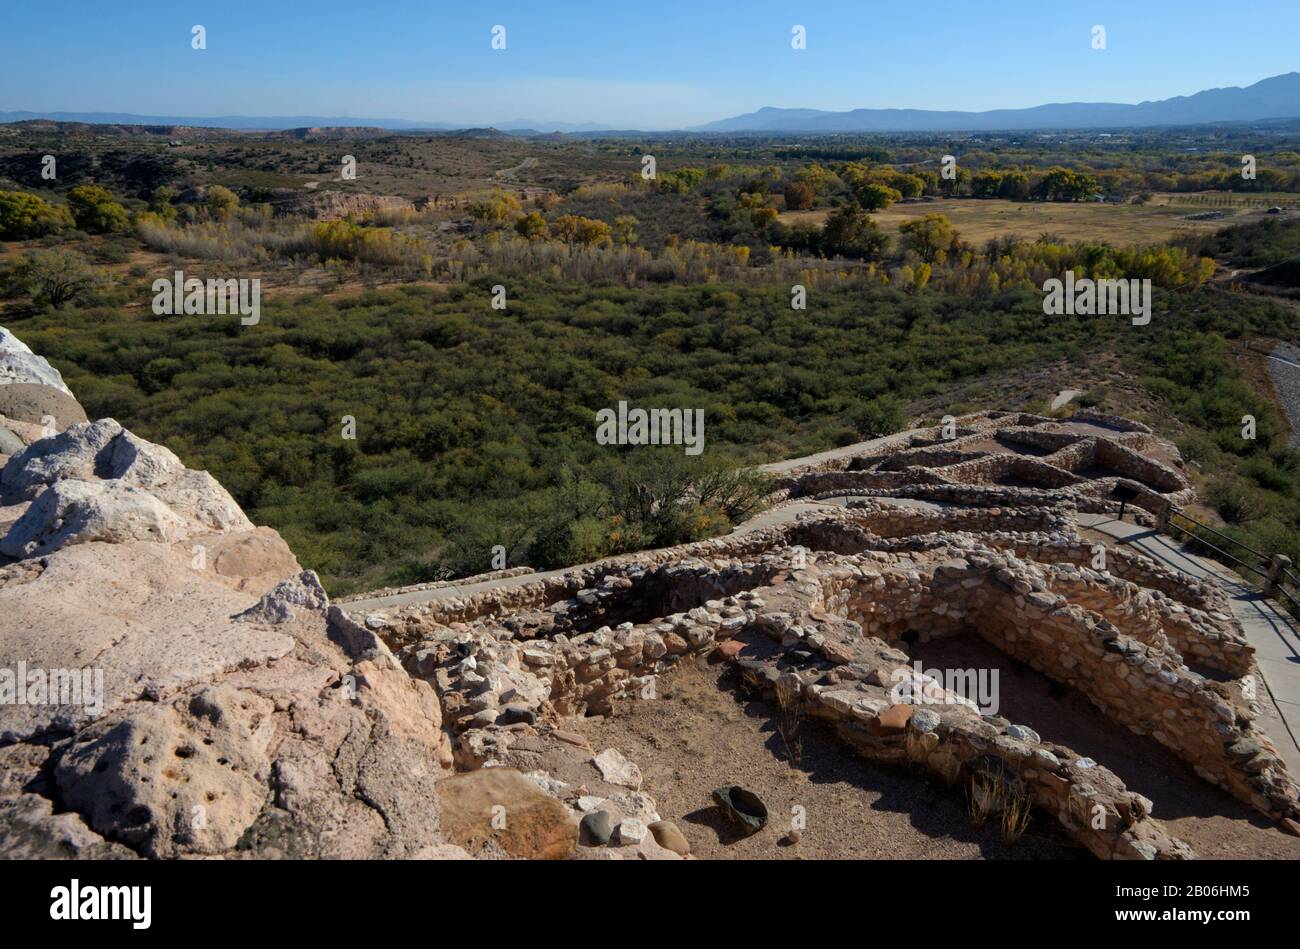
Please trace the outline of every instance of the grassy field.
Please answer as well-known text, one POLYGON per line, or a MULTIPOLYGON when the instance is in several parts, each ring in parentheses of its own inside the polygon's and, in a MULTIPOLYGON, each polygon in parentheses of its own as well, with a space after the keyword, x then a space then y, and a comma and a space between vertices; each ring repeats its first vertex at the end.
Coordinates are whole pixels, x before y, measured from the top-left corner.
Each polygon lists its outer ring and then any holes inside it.
MULTIPOLYGON (((1172 205, 1154 200, 1144 205, 1125 204, 1022 202, 959 198, 900 204, 872 215, 885 233, 896 234, 901 223, 926 214, 942 213, 950 219, 962 238, 978 246, 991 238, 1013 236, 1032 240, 1047 232, 1067 241, 1093 241, 1121 245, 1135 245, 1162 242, 1191 234, 1213 232, 1230 225, 1244 223, 1261 217, 1261 212, 1227 207, 1223 216, 1205 220, 1188 220, 1188 215, 1210 207, 1172 205)), ((800 212, 784 212, 778 217, 789 225, 801 222, 823 222, 829 211, 820 209, 800 212)), ((1196 195, 1162 195, 1157 198, 1192 198, 1196 195)))
POLYGON ((1209 192, 1175 193, 1159 193, 1152 196, 1150 204, 1192 209, 1235 209, 1264 210, 1275 205, 1290 209, 1300 209, 1300 195, 1281 192, 1265 192, 1254 194, 1215 191, 1209 192))

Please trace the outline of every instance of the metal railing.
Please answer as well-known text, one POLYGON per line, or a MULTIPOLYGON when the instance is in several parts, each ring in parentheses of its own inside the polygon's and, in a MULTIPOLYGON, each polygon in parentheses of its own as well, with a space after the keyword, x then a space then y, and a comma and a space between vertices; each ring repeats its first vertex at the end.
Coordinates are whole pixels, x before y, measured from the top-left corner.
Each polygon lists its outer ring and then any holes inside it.
POLYGON ((1246 572, 1259 576, 1261 592, 1268 596, 1275 596, 1285 600, 1295 616, 1300 617, 1300 578, 1290 569, 1291 561, 1285 555, 1264 553, 1212 526, 1196 520, 1181 509, 1171 505, 1159 524, 1170 533, 1181 533, 1196 546, 1207 549, 1217 559, 1239 568, 1239 572, 1246 572), (1233 553, 1223 547, 1230 546, 1238 553, 1233 553), (1218 540, 1217 544, 1208 539, 1206 535, 1218 540), (1184 526, 1180 521, 1186 521, 1192 527, 1184 526))

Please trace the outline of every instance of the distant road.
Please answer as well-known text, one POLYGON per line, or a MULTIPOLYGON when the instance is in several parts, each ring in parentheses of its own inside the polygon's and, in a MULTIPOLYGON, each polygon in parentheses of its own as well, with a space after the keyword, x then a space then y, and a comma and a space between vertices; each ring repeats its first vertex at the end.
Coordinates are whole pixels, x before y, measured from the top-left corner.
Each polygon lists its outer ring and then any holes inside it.
POLYGON ((1290 445, 1300 449, 1300 349, 1284 343, 1278 343, 1271 354, 1267 356, 1270 374, 1289 422, 1291 430, 1290 445))
POLYGON ((538 162, 537 157, 527 157, 520 164, 511 168, 499 170, 495 172, 495 176, 499 177, 512 179, 520 172, 534 167, 538 162))

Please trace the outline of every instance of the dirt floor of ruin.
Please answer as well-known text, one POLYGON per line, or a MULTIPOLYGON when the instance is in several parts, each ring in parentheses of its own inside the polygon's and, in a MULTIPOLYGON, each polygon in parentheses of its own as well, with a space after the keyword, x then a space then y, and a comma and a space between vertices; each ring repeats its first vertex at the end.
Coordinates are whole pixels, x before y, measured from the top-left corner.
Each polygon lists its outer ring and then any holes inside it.
POLYGON ((820 722, 804 718, 788 743, 782 736, 782 713, 774 704, 754 696, 729 665, 693 657, 661 678, 655 701, 618 700, 613 715, 570 719, 569 727, 587 737, 593 747, 619 747, 640 765, 647 787, 654 788, 661 816, 676 823, 690 841, 692 854, 701 859, 1083 859, 1087 857, 1054 822, 1039 815, 1017 843, 1004 844, 996 820, 979 827, 970 815, 962 792, 907 765, 884 765, 856 757, 820 722), (722 784, 740 784, 756 792, 767 803, 771 816, 768 826, 753 836, 742 836, 711 801, 712 790, 722 784), (806 823, 797 843, 788 842, 793 807, 806 811, 806 823))
POLYGON ((928 667, 995 669, 999 674, 1001 705, 997 713, 1024 724, 1106 764, 1131 789, 1149 798, 1171 833, 1190 844, 1201 858, 1300 859, 1300 839, 1278 833, 1275 825, 1227 793, 1206 783, 1167 749, 1149 737, 1135 735, 1108 718, 1083 695, 1055 683, 973 635, 934 640, 908 649, 911 656, 928 667))

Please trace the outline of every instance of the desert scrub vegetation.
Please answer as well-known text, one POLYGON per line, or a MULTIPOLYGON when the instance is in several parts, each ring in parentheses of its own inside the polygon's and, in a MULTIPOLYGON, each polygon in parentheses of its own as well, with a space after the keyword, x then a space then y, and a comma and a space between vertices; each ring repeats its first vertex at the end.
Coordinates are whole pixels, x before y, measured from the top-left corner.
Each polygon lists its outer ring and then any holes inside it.
MULTIPOLYGON (((1297 533, 1300 499, 1289 485, 1290 463, 1275 442, 1282 424, 1240 379, 1221 338, 1295 334, 1289 312, 1270 302, 1204 290, 1157 291, 1152 325, 1138 329, 1119 317, 1045 317, 1039 294, 1020 288, 979 296, 939 292, 909 293, 865 278, 845 279, 811 295, 807 311, 790 308, 789 287, 718 281, 687 285, 567 279, 539 267, 530 277, 511 277, 508 310, 490 307, 496 272, 441 288, 411 286, 332 299, 312 294, 267 297, 256 328, 220 318, 156 317, 146 309, 124 307, 121 287, 88 292, 79 302, 10 319, 8 326, 58 367, 93 417, 110 415, 222 480, 255 521, 276 527, 335 593, 487 569, 494 544, 508 547, 510 565, 557 566, 631 549, 717 534, 753 510, 763 486, 727 473, 756 464, 841 445, 906 425, 908 405, 960 384, 1063 360, 1083 365, 1095 351, 1119 351, 1142 384, 1208 446, 1201 462, 1209 475, 1246 478, 1267 500, 1266 514, 1250 525, 1297 533), (704 410, 706 452, 691 460, 678 448, 598 446, 594 413, 621 400, 633 406, 704 410), (1238 434, 1243 410, 1262 419, 1260 439, 1243 447, 1238 434), (356 441, 340 437, 344 415, 356 418, 356 441)), ((577 255, 632 253, 632 249, 561 247, 577 255)))
POLYGON ((660 247, 646 245, 642 219, 633 214, 614 214, 609 221, 572 213, 545 215, 536 210, 510 217, 480 216, 477 234, 451 238, 431 225, 380 226, 346 220, 318 222, 273 218, 264 205, 237 209, 221 219, 206 214, 189 223, 146 211, 135 215, 135 232, 145 246, 164 253, 231 264, 266 264, 277 260, 299 268, 328 264, 385 277, 465 281, 490 273, 517 276, 545 273, 564 280, 618 280, 629 286, 647 283, 691 283, 718 280, 822 286, 847 279, 862 279, 914 293, 930 288, 958 293, 993 293, 1014 287, 1035 288, 1071 269, 1077 277, 1147 279, 1162 287, 1198 286, 1213 274, 1214 262, 1178 246, 1159 245, 1129 248, 1051 240, 995 240, 978 249, 966 244, 943 215, 931 214, 905 226, 896 250, 863 209, 847 205, 834 211, 823 227, 768 224, 754 246, 730 239, 700 240, 669 234, 660 247))
POLYGON ((37 307, 61 308, 87 296, 93 290, 103 285, 104 281, 84 255, 68 249, 54 248, 32 252, 0 272, 0 293, 7 296, 27 294, 37 307))
MULTIPOLYGON (((1298 331, 1292 313, 1278 306, 1275 315, 1258 324, 1253 321, 1271 311, 1273 305, 1239 295, 1213 294, 1223 308, 1223 315, 1203 314, 1181 332, 1165 333, 1153 339, 1141 365, 1134 363, 1145 389, 1160 401, 1164 409, 1190 428, 1177 444, 1182 455, 1202 473, 1201 497, 1224 521, 1223 531, 1244 547, 1269 554, 1280 553, 1300 564, 1300 451, 1290 446, 1290 423, 1270 399, 1254 391, 1232 360, 1227 341, 1248 337, 1252 325, 1264 326, 1262 336, 1294 341, 1298 331), (1246 416, 1254 419, 1254 438, 1242 437, 1246 416)), ((1267 221, 1226 230, 1213 242, 1213 251, 1229 255, 1247 252, 1268 260, 1288 253, 1300 234, 1300 223, 1267 221)), ((1210 535, 1192 541, 1202 554, 1214 557, 1225 542, 1210 535)), ((1248 551, 1229 549, 1236 557, 1248 551)))
POLYGON ((1162 287, 1198 286, 1214 274, 1214 262, 1189 246, 1164 244, 1119 249, 1095 242, 1066 242, 1044 235, 1037 240, 995 239, 978 248, 965 241, 943 213, 930 213, 902 225, 897 241, 881 231, 871 213, 902 196, 926 192, 929 171, 910 174, 849 162, 832 172, 814 163, 791 173, 776 166, 705 166, 666 171, 655 180, 579 187, 564 199, 538 201, 527 211, 518 196, 498 188, 466 207, 469 220, 453 221, 436 208, 379 210, 361 219, 313 221, 290 215, 277 216, 267 202, 243 203, 234 191, 216 184, 182 203, 168 186, 159 186, 133 215, 103 187, 81 184, 66 192, 67 208, 21 193, 0 192, 0 230, 17 235, 54 234, 72 224, 88 233, 120 233, 130 228, 145 247, 177 257, 241 266, 276 265, 300 270, 324 265, 343 275, 457 282, 497 273, 516 277, 544 272, 563 280, 617 280, 626 284, 740 281, 822 287, 839 280, 864 280, 916 294, 930 289, 958 293, 995 293, 1015 287, 1035 288, 1071 269, 1077 277, 1147 279, 1162 287), (789 188, 801 204, 842 188, 845 194, 833 194, 825 224, 783 223, 776 212, 789 188))
POLYGON ((619 280, 630 286, 645 282, 701 282, 716 279, 760 281, 791 279, 816 284, 848 272, 843 264, 777 251, 769 257, 771 268, 760 273, 749 266, 749 247, 693 241, 676 242, 655 253, 628 240, 636 223, 617 220, 615 228, 596 220, 564 214, 548 225, 535 211, 518 219, 529 225, 508 231, 488 231, 475 240, 462 238, 449 242, 422 231, 373 226, 344 220, 308 223, 250 216, 224 221, 171 222, 146 211, 135 218, 135 231, 142 243, 150 249, 180 257, 239 265, 266 265, 280 260, 299 268, 329 264, 370 275, 463 281, 489 273, 520 276, 545 272, 566 280, 619 280))
POLYGON ((337 261, 363 265, 397 275, 430 275, 433 265, 432 249, 423 242, 387 227, 366 226, 342 220, 308 223, 274 220, 268 215, 250 210, 238 219, 200 221, 190 224, 173 223, 147 212, 136 216, 135 225, 137 235, 148 248, 177 256, 235 264, 263 264, 282 259, 302 267, 337 261))
POLYGON ((214 186, 185 202, 164 185, 133 201, 132 231, 120 231, 126 206, 100 186, 79 185, 51 198, 0 192, 0 225, 46 242, 74 236, 101 262, 126 262, 135 242, 172 256, 238 267, 327 268, 341 275, 446 282, 446 289, 413 286, 341 299, 269 295, 255 331, 215 319, 154 317, 145 307, 148 271, 99 287, 76 252, 24 249, 0 274, 8 294, 32 301, 12 308, 11 328, 59 366, 92 415, 111 415, 219 477, 254 519, 277 527, 334 592, 481 571, 498 543, 514 563, 548 567, 716 534, 748 515, 763 493, 746 466, 860 440, 905 426, 910 403, 940 395, 956 385, 1061 360, 1081 364, 1098 351, 1120 352, 1148 392, 1188 428, 1188 456, 1202 466, 1222 516, 1245 541, 1300 558, 1300 489, 1283 419, 1240 378, 1222 341, 1236 336, 1295 338, 1294 318, 1276 304, 1201 288, 1214 267, 1201 250, 1232 255, 1263 235, 1265 252, 1288 253, 1296 227, 1273 226, 1210 244, 1113 248, 1103 244, 1001 239, 973 248, 941 213, 919 217, 894 240, 881 233, 868 209, 884 189, 906 196, 931 187, 926 177, 884 168, 754 163, 667 168, 658 178, 588 186, 530 206, 501 189, 486 191, 463 222, 432 213, 327 222, 275 215, 269 205, 214 186), (594 444, 594 412, 625 399, 632 405, 705 410, 708 442, 704 458, 594 444), (1039 288, 1066 270, 1088 277, 1150 278, 1158 289, 1152 326, 1138 329, 1115 317, 1046 317, 1039 288), (785 225, 772 218, 788 196, 829 209, 826 227, 785 225), (1240 418, 1248 412, 1261 421, 1256 441, 1240 439, 1240 418), (491 288, 509 286, 508 310, 491 309, 491 288), (809 290, 806 310, 790 307, 794 283, 809 290), (357 419, 357 441, 339 437, 344 415, 357 419))

